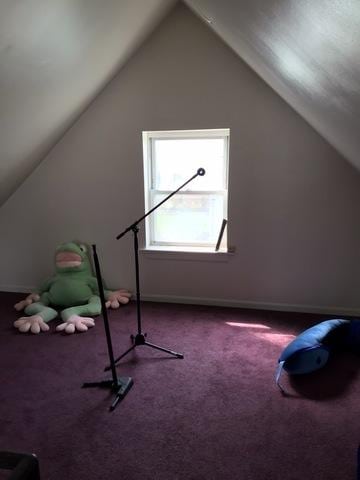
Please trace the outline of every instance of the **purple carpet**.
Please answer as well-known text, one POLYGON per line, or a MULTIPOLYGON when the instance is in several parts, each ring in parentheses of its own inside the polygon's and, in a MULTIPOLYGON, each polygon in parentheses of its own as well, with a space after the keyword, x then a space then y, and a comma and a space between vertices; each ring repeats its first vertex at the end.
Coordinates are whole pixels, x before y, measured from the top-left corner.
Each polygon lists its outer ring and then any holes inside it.
MULTIPOLYGON (((50 332, 37 335, 19 333, 11 326, 17 315, 12 306, 22 295, 1 293, 0 298, 0 345, 1 353, 0 450, 34 453, 38 456, 42 479, 53 480, 119 480, 352 480, 356 480, 356 459, 360 436, 360 359, 355 354, 345 353, 334 356, 322 371, 292 380, 284 372, 282 383, 293 395, 284 398, 274 383, 274 373, 281 350, 296 334, 325 318, 321 316, 186 305, 142 303, 143 330, 148 333, 148 341, 184 353, 184 360, 177 359, 145 346, 139 346, 118 364, 117 375, 133 377, 134 386, 112 414, 107 410, 114 396, 107 389, 81 389, 82 382, 102 380, 110 376, 102 371, 108 360, 103 321, 99 316, 95 327, 85 334, 63 335, 55 332, 56 321, 52 322, 50 332)), ((135 303, 109 313, 115 357, 130 347, 129 335, 137 332, 135 303)))

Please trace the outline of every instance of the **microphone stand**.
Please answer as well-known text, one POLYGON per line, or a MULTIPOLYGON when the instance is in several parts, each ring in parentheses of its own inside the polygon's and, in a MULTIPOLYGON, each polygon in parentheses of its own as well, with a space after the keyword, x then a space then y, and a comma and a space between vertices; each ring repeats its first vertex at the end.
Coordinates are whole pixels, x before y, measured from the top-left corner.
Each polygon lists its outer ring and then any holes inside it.
POLYGON ((98 285, 102 309, 102 314, 104 319, 104 323, 111 369, 112 373, 112 379, 95 382, 87 382, 82 385, 82 388, 102 387, 111 389, 115 393, 115 398, 110 407, 110 411, 114 410, 119 401, 123 399, 133 385, 133 381, 131 377, 117 377, 113 352, 111 338, 110 330, 105 301, 105 298, 102 280, 98 258, 96 251, 96 245, 92 245, 93 251, 93 255, 98 285))
MULTIPOLYGON (((198 176, 202 176, 206 174, 204 168, 199 168, 196 173, 183 184, 150 210, 144 215, 128 227, 115 238, 118 240, 131 230, 133 233, 135 260, 136 290, 137 321, 138 331, 136 335, 131 335, 132 346, 122 354, 115 359, 115 363, 116 363, 139 345, 144 345, 167 353, 181 359, 184 358, 183 354, 175 352, 169 349, 161 347, 147 341, 146 338, 147 334, 142 332, 141 317, 141 299, 140 292, 139 269, 138 246, 138 230, 139 232, 138 224, 180 190, 198 176)), ((111 366, 110 364, 109 366, 105 367, 105 371, 110 370, 111 366)))

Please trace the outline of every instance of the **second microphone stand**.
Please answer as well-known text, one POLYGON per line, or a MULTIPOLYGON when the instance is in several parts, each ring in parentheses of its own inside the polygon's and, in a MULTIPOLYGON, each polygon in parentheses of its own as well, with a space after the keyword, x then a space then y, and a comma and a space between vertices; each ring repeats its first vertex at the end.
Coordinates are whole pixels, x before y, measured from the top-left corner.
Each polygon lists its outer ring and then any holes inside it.
POLYGON ((85 382, 82 386, 82 388, 90 388, 97 387, 108 388, 114 393, 115 397, 110 407, 110 411, 113 411, 117 405, 126 395, 133 385, 133 381, 131 377, 118 377, 116 371, 113 352, 110 329, 107 313, 104 290, 102 280, 99 261, 96 250, 96 245, 92 245, 95 268, 101 304, 107 343, 110 362, 109 368, 112 372, 112 377, 113 378, 94 382, 85 382))
MULTIPOLYGON (((115 364, 130 352, 140 345, 144 345, 164 352, 174 356, 177 358, 183 359, 184 357, 182 353, 178 353, 166 348, 154 344, 147 341, 146 338, 147 334, 142 332, 141 317, 141 298, 140 291, 139 268, 139 257, 138 252, 139 248, 138 239, 138 233, 139 231, 138 224, 180 190, 186 185, 198 176, 203 176, 205 172, 204 168, 199 168, 195 174, 177 189, 171 193, 163 200, 144 215, 128 227, 115 238, 118 240, 131 230, 133 233, 133 237, 135 260, 136 290, 137 321, 138 330, 136 335, 131 335, 132 346, 114 360, 115 364)), ((105 371, 109 370, 111 367, 110 365, 105 368, 105 371)))

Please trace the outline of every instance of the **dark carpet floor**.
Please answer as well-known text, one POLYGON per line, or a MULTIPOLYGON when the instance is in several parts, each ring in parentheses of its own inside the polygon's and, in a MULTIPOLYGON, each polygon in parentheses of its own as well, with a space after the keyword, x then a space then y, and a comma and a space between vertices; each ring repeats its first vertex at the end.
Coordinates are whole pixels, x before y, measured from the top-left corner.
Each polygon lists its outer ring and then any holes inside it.
MULTIPOLYGON (((110 376, 102 371, 108 360, 102 317, 97 318, 96 327, 83 334, 67 335, 54 332, 57 321, 52 322, 50 332, 35 335, 18 333, 11 325, 18 315, 12 307, 23 295, 1 293, 0 298, 0 342, 1 364, 0 419, 0 450, 37 453, 42 479, 53 480, 117 479, 132 480, 356 480, 356 454, 360 436, 360 359, 355 354, 343 353, 334 357, 322 371, 291 380, 284 372, 283 383, 293 395, 284 398, 274 383, 274 374, 281 349, 296 335, 309 326, 322 321, 322 316, 187 305, 142 303, 143 328, 150 342, 184 353, 184 360, 174 358, 145 346, 139 346, 119 363, 117 371, 120 376, 132 376, 135 386, 111 414, 108 409, 113 397, 109 390, 80 388, 83 382, 101 380, 110 376)), ((109 313, 115 357, 130 346, 129 334, 136 333, 136 305, 132 303, 109 313)))

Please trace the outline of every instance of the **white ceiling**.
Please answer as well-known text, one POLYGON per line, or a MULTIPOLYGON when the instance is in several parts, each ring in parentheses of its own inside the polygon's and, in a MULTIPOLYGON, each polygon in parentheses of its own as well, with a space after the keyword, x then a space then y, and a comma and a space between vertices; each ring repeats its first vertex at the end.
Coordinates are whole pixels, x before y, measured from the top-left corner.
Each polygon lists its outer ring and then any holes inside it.
POLYGON ((280 95, 341 153, 355 166, 360 170, 360 139, 359 130, 360 108, 360 0, 185 0, 189 7, 206 21, 212 29, 280 95))
POLYGON ((48 151, 96 95, 114 75, 176 2, 175 0, 1 0, 0 7, 0 206, 45 156, 48 151))
MULTIPOLYGON (((133 53, 175 4, 177 0, 1 0, 0 8, 0 206, 36 166, 72 123, 133 53)), ((360 136, 357 131, 360 111, 360 0, 185 0, 186 4, 208 23, 210 27, 276 91, 340 152, 360 170, 360 136)))

